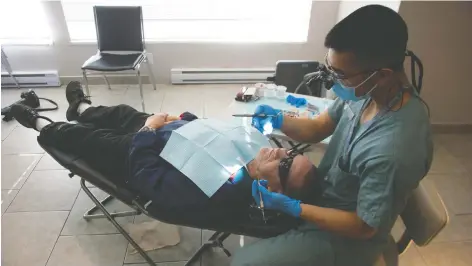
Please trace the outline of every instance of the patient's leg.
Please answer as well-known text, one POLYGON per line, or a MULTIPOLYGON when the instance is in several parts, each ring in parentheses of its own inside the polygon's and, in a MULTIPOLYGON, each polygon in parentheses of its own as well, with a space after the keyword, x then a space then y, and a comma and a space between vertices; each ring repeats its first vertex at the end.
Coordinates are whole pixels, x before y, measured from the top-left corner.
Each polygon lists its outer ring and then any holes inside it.
POLYGON ((150 115, 139 111, 125 104, 120 105, 108 107, 104 106, 90 107, 85 110, 77 119, 78 122, 83 123, 90 123, 99 128, 110 129, 114 129, 124 133, 136 133, 144 124, 146 120, 150 115))
POLYGON ((134 134, 120 134, 116 130, 108 129, 97 129, 91 124, 74 124, 62 122, 54 122, 50 119, 40 115, 33 109, 27 106, 19 104, 14 104, 10 110, 14 118, 23 126, 34 129, 40 132, 38 139, 42 144, 48 145, 56 148, 62 151, 80 156, 82 158, 94 168, 106 175, 125 180, 128 173, 127 161, 129 148, 134 134))
POLYGON ((44 127, 40 132, 38 139, 40 142, 57 148, 61 150, 76 154, 82 158, 94 168, 106 175, 125 182, 128 173, 128 164, 127 164, 129 148, 134 134, 120 134, 111 129, 96 129, 92 124, 73 124, 62 122, 55 122, 44 127))
POLYGON ((69 83, 66 89, 66 97, 69 103, 69 107, 66 116, 69 121, 77 121, 81 123, 88 123, 92 124, 97 128, 110 129, 114 129, 124 133, 133 133, 139 130, 144 124, 149 114, 139 112, 135 109, 125 104, 110 107, 102 106, 94 107, 88 97, 84 93, 80 82, 74 81, 69 83))

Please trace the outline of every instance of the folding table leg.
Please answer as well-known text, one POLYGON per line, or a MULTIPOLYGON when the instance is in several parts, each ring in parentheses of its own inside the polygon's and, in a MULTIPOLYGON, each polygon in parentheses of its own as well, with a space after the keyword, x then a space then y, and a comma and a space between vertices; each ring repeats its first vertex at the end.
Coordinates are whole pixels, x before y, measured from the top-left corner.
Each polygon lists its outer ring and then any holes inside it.
POLYGON ((83 190, 94 203, 103 213, 105 216, 115 227, 128 241, 138 252, 146 261, 149 265, 153 266, 157 266, 156 265, 153 261, 145 252, 130 236, 115 220, 110 214, 99 200, 92 194, 90 190, 86 187, 84 178, 83 180, 82 178, 80 182, 83 190))

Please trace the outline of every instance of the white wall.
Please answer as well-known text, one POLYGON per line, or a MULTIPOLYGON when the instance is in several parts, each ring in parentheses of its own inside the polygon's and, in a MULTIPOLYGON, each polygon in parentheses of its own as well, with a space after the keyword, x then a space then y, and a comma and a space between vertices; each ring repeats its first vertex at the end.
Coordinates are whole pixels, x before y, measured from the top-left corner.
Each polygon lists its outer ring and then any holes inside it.
MULTIPOLYGON (((433 123, 446 124, 472 124, 472 119, 469 108, 472 91, 468 77, 472 69, 472 36, 470 28, 472 24, 472 2, 419 2, 405 1, 400 4, 399 12, 408 24, 409 30, 409 47, 423 60, 425 71, 422 95, 431 107, 433 123)), ((154 70, 159 83, 169 83, 170 68, 177 67, 273 67, 278 59, 309 59, 322 60, 326 51, 323 45, 325 35, 338 20, 362 5, 373 3, 372 1, 343 2, 333 2, 315 1, 312 7, 308 43, 298 44, 220 44, 198 43, 153 43, 147 45, 149 52, 154 54, 154 70)), ((59 1, 45 1, 46 7, 54 34, 55 45, 51 46, 6 46, 5 49, 14 70, 37 70, 58 69, 61 76, 80 76, 80 65, 97 50, 95 45, 73 45, 68 42, 67 29, 59 1)), ((398 1, 383 4, 395 9, 395 5, 398 1)))
POLYGON ((420 2, 406 1, 401 4, 399 12, 405 20, 409 29, 409 40, 408 47, 417 54, 424 64, 424 78, 422 95, 431 108, 433 124, 472 124, 471 106, 472 94, 472 88, 470 76, 472 72, 472 2, 420 2))
POLYGON ((350 14, 354 11, 364 6, 375 4, 380 4, 384 6, 388 7, 397 12, 398 12, 401 1, 399 0, 391 0, 387 1, 341 1, 339 5, 337 21, 340 21, 350 14))
MULTIPOLYGON (((170 69, 177 67, 274 67, 277 60, 286 59, 322 59, 326 51, 323 45, 325 35, 336 22, 338 7, 338 2, 326 2, 318 1, 313 3, 308 39, 307 43, 288 44, 278 43, 253 44, 201 43, 150 43, 146 45, 148 51, 154 55, 154 71, 159 83, 170 83, 170 69)), ((59 1, 45 1, 45 6, 53 28, 55 42, 53 46, 5 46, 4 49, 14 70, 34 70, 57 69, 61 76, 81 76, 80 68, 84 61, 96 52, 96 44, 69 44, 68 36, 61 5, 59 1)))

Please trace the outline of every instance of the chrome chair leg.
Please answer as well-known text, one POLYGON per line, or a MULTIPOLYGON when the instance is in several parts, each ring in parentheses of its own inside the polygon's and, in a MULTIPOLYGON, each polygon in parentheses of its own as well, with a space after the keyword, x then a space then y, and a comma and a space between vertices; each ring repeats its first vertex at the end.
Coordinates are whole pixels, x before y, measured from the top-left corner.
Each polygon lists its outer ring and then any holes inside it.
POLYGON ((107 75, 103 75, 103 77, 107 85, 109 90, 111 90, 111 87, 109 82, 106 76, 107 75))
POLYGON ((148 264, 152 266, 156 266, 156 265, 150 257, 146 253, 131 237, 124 229, 113 217, 106 209, 103 205, 91 192, 86 186, 85 184, 85 180, 82 178, 80 182, 82 188, 87 195, 102 212, 105 216, 115 227, 128 241, 143 258, 145 259, 148 264))
POLYGON ((146 57, 146 64, 148 69, 150 80, 153 86, 153 89, 156 90, 156 82, 153 72, 151 65, 146 57))
POLYGON ((207 250, 214 247, 219 248, 230 258, 231 254, 225 247, 224 248, 223 241, 232 234, 228 233, 222 232, 216 232, 195 252, 185 264, 185 266, 189 266, 191 265, 200 258, 201 258, 202 253, 207 250))
MULTIPOLYGON (((91 208, 83 215, 83 217, 86 221, 93 219, 106 218, 106 215, 102 214, 93 214, 100 209, 96 206, 95 206, 91 208)), ((113 217, 125 217, 137 215, 141 214, 142 213, 138 210, 133 210, 131 211, 113 212, 109 214, 113 217)), ((100 201, 101 204, 105 206, 107 203, 114 199, 114 197, 109 195, 104 200, 100 201)))
POLYGON ((83 69, 83 82, 85 86, 86 90, 86 92, 87 96, 91 96, 90 93, 88 82, 87 75, 86 76, 86 71, 87 70, 83 69))
POLYGON ((137 72, 137 74, 139 86, 140 95, 141 99, 142 111, 145 112, 145 106, 143 93, 142 82, 140 73, 140 69, 138 67, 137 72))

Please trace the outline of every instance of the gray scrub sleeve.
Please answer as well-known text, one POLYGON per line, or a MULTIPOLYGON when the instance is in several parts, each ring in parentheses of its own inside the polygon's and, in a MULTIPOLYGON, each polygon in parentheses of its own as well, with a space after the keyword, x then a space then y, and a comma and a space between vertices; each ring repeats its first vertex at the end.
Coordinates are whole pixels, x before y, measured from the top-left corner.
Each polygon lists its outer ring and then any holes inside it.
POLYGON ((360 184, 358 196, 357 211, 358 215, 365 223, 374 228, 378 229, 384 222, 389 220, 394 210, 394 182, 400 174, 400 168, 396 166, 395 161, 391 158, 386 157, 386 158, 373 159, 367 164, 369 164, 360 176, 360 184))
POLYGON ((343 113, 345 101, 344 101, 339 98, 337 98, 328 108, 328 114, 335 123, 337 125, 343 113))

